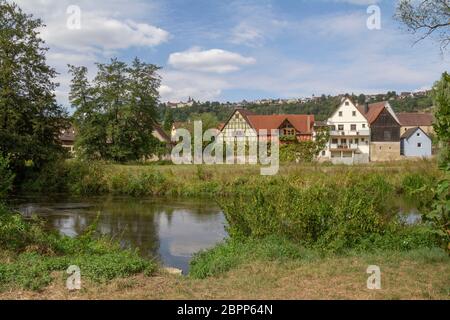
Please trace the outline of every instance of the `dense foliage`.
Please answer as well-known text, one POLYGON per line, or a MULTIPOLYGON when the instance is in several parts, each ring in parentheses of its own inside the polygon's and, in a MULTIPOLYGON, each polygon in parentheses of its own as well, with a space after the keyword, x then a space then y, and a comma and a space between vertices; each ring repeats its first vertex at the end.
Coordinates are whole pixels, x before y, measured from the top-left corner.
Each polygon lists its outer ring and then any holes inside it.
MULTIPOLYGON (((394 186, 387 182, 383 175, 375 174, 363 175, 350 173, 339 181, 332 179, 325 181, 311 182, 306 185, 298 185, 294 179, 277 178, 264 185, 243 187, 239 188, 233 198, 224 198, 221 202, 227 218, 231 238, 262 238, 273 236, 284 238, 297 243, 333 251, 358 247, 373 248, 388 247, 392 249, 409 249, 422 246, 433 246, 437 244, 432 227, 426 225, 416 228, 410 228, 403 225, 397 216, 398 208, 393 203, 394 186)), ((429 194, 423 203, 430 204, 433 194, 429 194)), ((433 178, 428 180, 427 188, 436 183, 433 178)), ((421 209, 426 210, 425 204, 421 209)))
POLYGON ((80 156, 90 159, 112 160, 120 162, 137 160, 158 153, 162 145, 152 134, 156 120, 156 108, 159 97, 160 76, 156 72, 160 69, 154 65, 145 63, 136 58, 130 66, 113 58, 109 64, 97 64, 98 72, 92 84, 87 77, 88 72, 87 68, 70 66, 70 72, 73 76, 70 95, 70 101, 76 109, 73 117, 78 134, 76 147, 80 156))
POLYGON ((39 35, 39 29, 43 27, 42 21, 25 14, 15 4, 0 0, 0 155, 4 157, 9 156, 11 167, 20 180, 28 169, 38 170, 48 163, 57 159, 64 153, 58 142, 58 138, 61 129, 67 125, 64 119, 66 113, 56 102, 54 92, 57 86, 53 81, 56 75, 56 71, 47 65, 45 54, 48 50, 39 35))
POLYGON ((77 265, 82 271, 82 281, 87 279, 100 282, 144 272, 149 275, 156 270, 156 263, 139 257, 137 252, 129 250, 124 250, 116 243, 108 239, 95 237, 96 226, 94 225, 87 229, 84 234, 76 238, 65 237, 55 233, 51 233, 45 229, 43 222, 36 218, 26 221, 18 214, 11 213, 5 208, 0 205, 0 289, 8 287, 19 287, 25 289, 38 290, 52 283, 52 272, 56 271, 65 272, 70 265, 77 265))
POLYGON ((6 196, 9 191, 11 191, 15 175, 14 174, 11 170, 10 167, 9 162, 9 158, 7 157, 2 157, 0 154, 0 200, 6 196))

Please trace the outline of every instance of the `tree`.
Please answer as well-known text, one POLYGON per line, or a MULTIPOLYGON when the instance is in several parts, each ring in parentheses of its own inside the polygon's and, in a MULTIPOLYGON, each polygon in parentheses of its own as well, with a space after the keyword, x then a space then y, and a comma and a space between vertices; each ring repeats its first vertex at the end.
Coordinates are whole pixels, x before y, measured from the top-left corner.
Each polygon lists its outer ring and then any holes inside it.
POLYGON ((434 85, 432 92, 433 101, 436 109, 435 114, 435 119, 434 128, 437 138, 442 145, 440 165, 449 172, 450 170, 450 76, 446 71, 442 76, 441 80, 434 85))
POLYGON ((0 0, 0 156, 9 157, 11 167, 19 179, 23 178, 25 170, 31 163, 34 170, 38 170, 48 163, 61 157, 65 153, 60 145, 58 139, 61 130, 67 126, 65 110, 57 104, 54 92, 58 85, 53 81, 57 73, 47 65, 45 56, 47 49, 43 40, 39 38, 39 29, 45 26, 41 21, 23 13, 21 9, 15 4, 0 0))
POLYGON ((160 85, 160 78, 157 72, 159 68, 154 65, 145 63, 136 58, 130 66, 113 58, 109 64, 97 64, 98 72, 92 84, 87 79, 88 68, 69 66, 69 71, 72 75, 70 98, 71 103, 76 109, 74 117, 79 136, 76 147, 84 158, 111 160, 121 162, 141 159, 152 154, 155 150, 160 148, 160 144, 152 134, 156 120, 156 108, 159 98, 158 89, 160 85))
POLYGON ((450 0, 422 0, 418 1, 408 0, 401 0, 398 5, 396 14, 396 18, 406 26, 409 32, 420 35, 417 42, 429 37, 435 37, 440 42, 441 50, 445 50, 450 42, 450 0))
POLYGON ((166 132, 170 132, 174 123, 174 119, 173 112, 171 108, 167 108, 164 115, 164 121, 163 126, 164 124, 164 129, 166 132))

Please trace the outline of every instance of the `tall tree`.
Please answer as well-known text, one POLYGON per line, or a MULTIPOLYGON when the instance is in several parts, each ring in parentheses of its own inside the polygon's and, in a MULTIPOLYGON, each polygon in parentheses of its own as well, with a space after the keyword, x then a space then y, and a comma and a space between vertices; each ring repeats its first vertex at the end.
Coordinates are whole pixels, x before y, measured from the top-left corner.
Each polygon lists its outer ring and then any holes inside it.
POLYGON ((418 35, 419 37, 417 41, 420 41, 428 37, 435 37, 440 42, 441 50, 445 50, 450 42, 450 0, 401 0, 398 5, 396 15, 397 19, 407 26, 408 31, 418 35))
POLYGON ((72 104, 76 109, 74 116, 79 133, 79 138, 77 142, 77 148, 81 154, 88 158, 97 158, 122 162, 132 160, 137 160, 145 156, 151 155, 155 150, 161 148, 158 142, 152 135, 156 117, 156 108, 159 98, 158 89, 160 85, 160 78, 157 72, 159 68, 154 65, 145 63, 136 58, 130 66, 123 62, 113 59, 108 64, 97 64, 98 72, 92 84, 87 80, 87 68, 68 66, 72 76, 72 81, 70 99, 72 104))
POLYGON ((432 91, 433 101, 436 109, 435 114, 435 120, 434 127, 436 135, 442 146, 440 164, 444 169, 450 172, 450 76, 446 71, 442 76, 441 80, 435 83, 432 91))
POLYGON ((48 51, 43 40, 39 36, 39 29, 44 26, 40 19, 34 19, 31 15, 27 15, 15 4, 0 0, 0 152, 3 157, 9 155, 12 167, 20 179, 23 174, 26 163, 32 163, 35 169, 39 169, 47 163, 60 157, 64 152, 58 141, 58 137, 61 131, 68 123, 64 120, 67 115, 64 109, 57 104, 54 93, 57 85, 54 81, 56 74, 55 70, 48 66, 45 55, 48 51))

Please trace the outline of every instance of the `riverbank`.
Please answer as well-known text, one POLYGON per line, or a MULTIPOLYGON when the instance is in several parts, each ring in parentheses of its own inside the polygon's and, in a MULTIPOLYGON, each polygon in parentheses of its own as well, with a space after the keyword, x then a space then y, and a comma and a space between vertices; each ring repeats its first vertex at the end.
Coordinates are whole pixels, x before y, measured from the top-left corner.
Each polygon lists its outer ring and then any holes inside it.
POLYGON ((103 194, 126 195, 137 197, 148 196, 169 196, 215 198, 219 196, 231 196, 243 186, 257 186, 267 184, 276 179, 285 178, 293 184, 300 186, 306 186, 313 183, 320 183, 332 180, 338 183, 350 175, 359 176, 363 178, 375 174, 379 174, 401 192, 405 175, 416 174, 437 179, 441 178, 443 173, 439 171, 435 160, 411 160, 395 162, 378 163, 350 166, 313 163, 309 164, 281 164, 278 176, 260 176, 260 166, 240 165, 219 165, 211 166, 203 165, 199 166, 191 165, 123 165, 89 162, 67 161, 44 169, 39 175, 31 176, 18 188, 17 192, 52 193, 62 193, 76 195, 99 195, 103 194))
POLYGON ((159 272, 151 277, 140 275, 113 280, 105 284, 93 283, 87 280, 82 282, 82 290, 75 292, 69 292, 61 279, 61 273, 53 273, 53 283, 41 291, 37 292, 16 289, 0 292, 0 299, 143 299, 312 299, 386 299, 390 300, 425 299, 439 299, 448 300, 450 296, 450 260, 444 252, 437 250, 416 250, 404 253, 391 252, 322 258, 315 260, 295 260, 277 261, 259 260, 249 262, 221 275, 203 279, 186 278, 159 272), (368 290, 366 284, 369 276, 366 272, 368 265, 378 265, 381 270, 381 290, 368 290))
MULTIPOLYGON (((66 298, 193 299, 197 298, 264 299, 307 299, 311 298, 366 299, 374 298, 391 299, 448 299, 450 286, 448 253, 439 247, 445 247, 448 238, 441 223, 445 216, 431 214, 436 196, 436 185, 443 175, 434 161, 423 161, 375 164, 351 167, 322 164, 281 166, 280 175, 273 177, 261 177, 257 167, 239 166, 142 166, 68 162, 59 170, 46 172, 27 187, 51 186, 71 194, 100 194, 127 195, 139 198, 156 195, 201 197, 205 201, 219 201, 227 219, 230 240, 195 256, 189 278, 177 278, 155 270, 151 278, 143 278, 140 268, 130 268, 128 273, 116 273, 106 281, 95 281, 95 274, 88 275, 81 292, 69 293, 60 279, 63 268, 58 264, 35 270, 45 274, 46 282, 35 288, 36 294, 15 279, 16 270, 10 272, 0 298, 66 298), (423 223, 410 226, 399 218, 398 198, 410 199, 421 212, 423 223), (378 265, 386 278, 382 291, 368 291, 366 285, 368 276, 366 270, 369 265, 378 265)), ((0 262, 4 269, 20 270, 20 259, 11 261, 17 252, 10 250, 0 262)), ((129 261, 113 259, 116 264, 112 270, 119 270, 129 261)), ((22 279, 32 279, 34 275, 26 274, 22 279)), ((28 266, 40 259, 27 261, 28 266)))

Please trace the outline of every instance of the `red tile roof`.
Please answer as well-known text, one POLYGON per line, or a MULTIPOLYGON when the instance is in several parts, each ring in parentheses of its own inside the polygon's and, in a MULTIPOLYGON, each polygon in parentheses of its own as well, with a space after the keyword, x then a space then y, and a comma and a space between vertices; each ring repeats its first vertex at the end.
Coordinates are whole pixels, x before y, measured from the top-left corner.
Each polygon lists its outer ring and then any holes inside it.
POLYGON ((422 113, 398 113, 397 115, 402 126, 432 126, 434 121, 434 118, 432 114, 422 113))
POLYGON ((386 104, 386 102, 377 102, 379 103, 374 103, 369 105, 369 108, 367 113, 365 113, 365 107, 364 105, 360 106, 358 106, 358 110, 365 116, 369 123, 370 124, 372 124, 378 117, 384 109, 386 104))
POLYGON ((301 133, 305 133, 310 134, 315 121, 314 115, 249 115, 247 117, 250 124, 257 131, 265 129, 266 130, 279 129, 286 119, 288 120, 297 131, 301 133))

